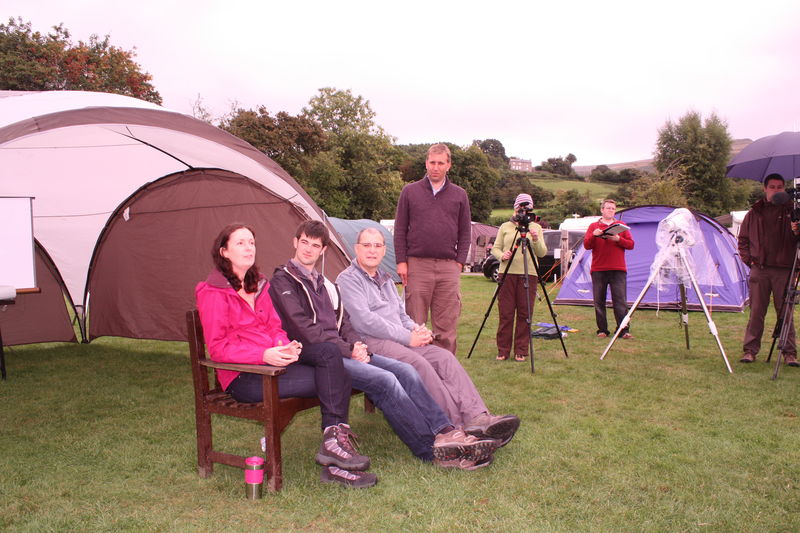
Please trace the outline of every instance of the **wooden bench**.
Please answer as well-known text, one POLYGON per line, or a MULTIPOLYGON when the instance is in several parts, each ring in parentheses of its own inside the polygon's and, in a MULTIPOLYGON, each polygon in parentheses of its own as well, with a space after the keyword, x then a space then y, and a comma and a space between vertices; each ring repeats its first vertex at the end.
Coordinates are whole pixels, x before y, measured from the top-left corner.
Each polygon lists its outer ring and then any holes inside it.
MULTIPOLYGON (((212 475, 214 462, 244 469, 246 457, 214 450, 212 438, 212 413, 259 421, 263 424, 266 443, 265 473, 267 477, 267 488, 271 491, 279 491, 282 486, 281 434, 298 412, 318 406, 320 401, 316 398, 279 398, 278 377, 286 372, 286 368, 263 365, 237 364, 216 362, 207 358, 202 327, 198 311, 194 309, 186 314, 192 372, 194 385, 198 460, 198 472, 201 477, 206 478, 212 475), (222 369, 263 375, 263 401, 259 403, 239 403, 221 388, 213 369, 222 369), (213 388, 209 383, 209 372, 213 381, 213 388)), ((365 411, 374 413, 374 405, 365 397, 365 411)), ((361 392, 354 390, 353 395, 361 392)))

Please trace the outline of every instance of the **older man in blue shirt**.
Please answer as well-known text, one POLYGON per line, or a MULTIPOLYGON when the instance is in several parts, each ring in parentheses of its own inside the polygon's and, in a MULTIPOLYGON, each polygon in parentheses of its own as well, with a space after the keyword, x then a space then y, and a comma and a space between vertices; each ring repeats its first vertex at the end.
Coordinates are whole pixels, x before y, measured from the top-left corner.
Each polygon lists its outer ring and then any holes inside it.
POLYGON ((497 416, 491 415, 469 376, 451 352, 432 344, 432 332, 422 324, 417 324, 407 315, 390 275, 378 267, 385 254, 385 241, 382 233, 374 228, 367 228, 359 233, 356 246, 356 257, 350 266, 341 273, 337 279, 344 305, 350 316, 352 326, 364 339, 374 352, 411 364, 418 372, 430 394, 454 424, 463 426, 465 432, 478 436, 498 439, 504 444, 511 440, 519 425, 519 418, 512 415, 497 416))

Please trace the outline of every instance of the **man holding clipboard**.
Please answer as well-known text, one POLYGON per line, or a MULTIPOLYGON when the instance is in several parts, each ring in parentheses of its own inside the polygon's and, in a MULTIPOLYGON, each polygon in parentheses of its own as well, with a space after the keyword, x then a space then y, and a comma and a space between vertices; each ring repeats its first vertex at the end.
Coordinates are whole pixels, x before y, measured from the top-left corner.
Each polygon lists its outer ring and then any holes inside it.
MULTIPOLYGON (((624 254, 625 250, 633 249, 634 243, 628 227, 615 219, 616 205, 614 200, 606 199, 601 202, 601 219, 589 226, 584 238, 584 248, 592 251, 591 273, 593 288, 593 295, 598 337, 604 338, 609 336, 606 314, 606 295, 610 285, 614 314, 618 328, 627 313, 626 295, 627 279, 627 272, 624 254)), ((623 339, 631 339, 627 326, 620 334, 623 339)))

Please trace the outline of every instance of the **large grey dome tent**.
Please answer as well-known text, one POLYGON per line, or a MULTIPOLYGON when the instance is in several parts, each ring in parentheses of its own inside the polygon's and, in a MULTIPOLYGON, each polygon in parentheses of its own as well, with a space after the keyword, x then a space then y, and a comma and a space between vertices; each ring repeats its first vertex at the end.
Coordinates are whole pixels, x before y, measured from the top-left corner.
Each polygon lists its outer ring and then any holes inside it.
MULTIPOLYGON (((41 93, 0 91, 0 196, 31 196, 33 200, 34 236, 37 242, 37 276, 42 293, 19 295, 16 303, 0 315, 6 345, 74 339, 67 312, 41 313, 59 302, 66 310, 65 299, 89 316, 88 331, 82 327, 86 340, 106 335, 169 340, 185 339, 184 312, 194 306, 193 286, 205 277, 211 267, 210 244, 222 226, 235 221, 253 225, 257 234, 259 267, 268 275, 292 254, 291 240, 297 225, 307 219, 325 220, 324 214, 296 182, 273 161, 242 140, 202 121, 132 98, 111 94, 65 91, 41 93), (64 294, 52 294, 55 286, 63 289, 64 294)), ((338 239, 324 258, 326 274, 333 277, 349 264, 338 239)))

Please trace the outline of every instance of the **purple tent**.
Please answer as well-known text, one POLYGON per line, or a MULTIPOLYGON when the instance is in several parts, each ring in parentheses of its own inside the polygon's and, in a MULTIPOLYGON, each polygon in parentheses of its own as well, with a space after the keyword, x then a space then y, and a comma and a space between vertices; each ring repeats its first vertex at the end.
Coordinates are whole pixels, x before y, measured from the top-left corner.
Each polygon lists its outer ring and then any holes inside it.
MULTIPOLYGON (((748 301, 748 269, 739 258, 735 238, 729 231, 712 218, 696 211, 692 211, 703 235, 703 240, 686 249, 691 258, 700 289, 704 296, 706 305, 712 310, 742 312, 748 301)), ((658 223, 674 211, 675 207, 659 205, 632 207, 617 213, 617 218, 629 226, 635 242, 634 249, 626 252, 627 275, 627 299, 630 306, 644 288, 650 274, 650 268, 657 253, 656 234, 658 223)), ((554 304, 593 306, 591 275, 591 250, 585 250, 581 245, 554 304)), ((652 285, 639 303, 639 308, 677 309, 680 305, 679 284, 675 282, 670 284, 652 285)), ((697 294, 689 287, 687 293, 688 309, 701 310, 697 294)), ((607 299, 610 306, 610 293, 607 299)))

